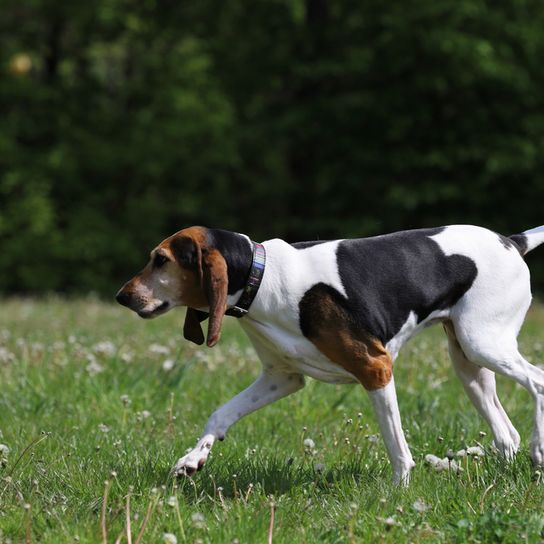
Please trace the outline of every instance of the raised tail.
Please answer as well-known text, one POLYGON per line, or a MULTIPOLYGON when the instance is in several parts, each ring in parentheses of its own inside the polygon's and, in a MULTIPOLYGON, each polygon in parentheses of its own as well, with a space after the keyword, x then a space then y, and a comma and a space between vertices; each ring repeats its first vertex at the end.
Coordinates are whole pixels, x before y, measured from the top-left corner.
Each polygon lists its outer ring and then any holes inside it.
POLYGON ((516 234, 509 237, 516 245, 523 256, 544 242, 544 226, 540 226, 526 231, 520 234, 516 234))

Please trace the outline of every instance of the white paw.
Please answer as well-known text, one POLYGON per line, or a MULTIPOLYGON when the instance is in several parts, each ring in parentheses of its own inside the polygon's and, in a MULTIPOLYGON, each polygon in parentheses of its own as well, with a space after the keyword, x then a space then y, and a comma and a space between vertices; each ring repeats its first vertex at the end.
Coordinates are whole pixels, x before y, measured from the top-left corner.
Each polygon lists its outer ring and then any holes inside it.
POLYGON ((393 483, 402 487, 408 486, 410 482, 410 472, 413 467, 415 467, 415 462, 411 459, 400 465, 393 467, 393 483))
POLYGON ((494 439, 493 444, 498 452, 505 460, 509 461, 513 460, 518 450, 519 441, 517 445, 513 440, 503 440, 500 442, 494 439))
POLYGON ((531 447, 531 456, 534 466, 539 467, 544 467, 544 444, 537 444, 533 443, 531 447))
POLYGON ((177 477, 186 476, 191 476, 196 472, 202 469, 208 457, 213 443, 212 441, 202 440, 188 453, 177 461, 172 470, 173 475, 177 477))

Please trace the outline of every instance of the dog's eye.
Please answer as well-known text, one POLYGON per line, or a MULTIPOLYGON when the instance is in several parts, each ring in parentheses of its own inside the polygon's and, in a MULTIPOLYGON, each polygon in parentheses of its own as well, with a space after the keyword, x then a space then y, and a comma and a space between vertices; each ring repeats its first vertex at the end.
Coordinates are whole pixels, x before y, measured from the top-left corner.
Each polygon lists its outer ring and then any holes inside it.
POLYGON ((159 253, 157 253, 154 258, 153 263, 154 268, 159 268, 163 266, 168 260, 165 256, 159 253))

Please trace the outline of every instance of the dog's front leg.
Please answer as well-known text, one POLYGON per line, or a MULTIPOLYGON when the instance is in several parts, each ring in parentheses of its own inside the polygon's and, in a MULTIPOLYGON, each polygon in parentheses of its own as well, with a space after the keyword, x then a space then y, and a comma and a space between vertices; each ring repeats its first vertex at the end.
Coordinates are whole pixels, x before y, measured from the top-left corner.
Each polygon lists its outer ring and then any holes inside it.
POLYGON ((203 434, 193 449, 177 461, 172 471, 176 476, 191 475, 204 466, 215 440, 223 440, 228 429, 241 418, 250 413, 298 390, 304 386, 304 376, 297 374, 288 374, 263 370, 263 372, 255 382, 213 413, 208 421, 203 434))
POLYGON ((393 480, 395 484, 407 485, 409 482, 410 471, 415 465, 402 428, 394 381, 393 377, 387 385, 380 389, 374 390, 369 392, 370 396, 378 421, 392 467, 393 471, 393 480))

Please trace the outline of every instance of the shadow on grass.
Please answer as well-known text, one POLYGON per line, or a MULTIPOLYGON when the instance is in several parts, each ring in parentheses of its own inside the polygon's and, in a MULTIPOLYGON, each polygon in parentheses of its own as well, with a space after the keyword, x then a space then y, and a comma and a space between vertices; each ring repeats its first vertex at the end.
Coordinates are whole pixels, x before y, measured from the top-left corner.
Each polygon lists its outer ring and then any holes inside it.
POLYGON ((296 493, 300 489, 311 487, 318 489, 321 494, 337 494, 339 487, 343 484, 367 485, 375 480, 389 477, 385 466, 364 466, 354 461, 327 468, 319 464, 314 464, 304 459, 300 461, 278 457, 269 457, 258 460, 236 459, 228 460, 219 467, 217 462, 212 466, 194 475, 192 482, 182 478, 177 481, 180 491, 189 503, 198 500, 197 495, 205 495, 216 497, 220 487, 222 496, 226 499, 235 499, 246 494, 249 488, 257 489, 260 494, 277 496, 296 493))

